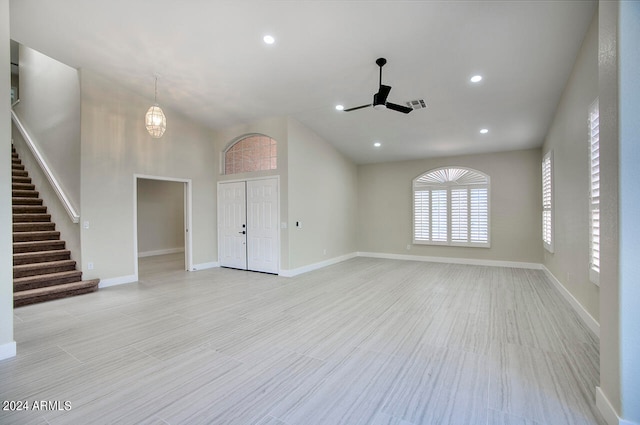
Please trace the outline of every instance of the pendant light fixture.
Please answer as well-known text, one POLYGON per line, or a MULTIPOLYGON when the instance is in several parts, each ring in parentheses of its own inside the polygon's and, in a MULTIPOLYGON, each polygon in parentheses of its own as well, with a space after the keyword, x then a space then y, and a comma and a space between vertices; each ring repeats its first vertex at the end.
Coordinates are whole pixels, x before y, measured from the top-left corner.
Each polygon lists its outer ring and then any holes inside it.
POLYGON ((154 105, 150 107, 145 116, 145 122, 146 128, 150 135, 154 138, 161 138, 166 130, 166 118, 162 110, 159 106, 157 102, 157 79, 159 77, 155 76, 155 84, 154 105))

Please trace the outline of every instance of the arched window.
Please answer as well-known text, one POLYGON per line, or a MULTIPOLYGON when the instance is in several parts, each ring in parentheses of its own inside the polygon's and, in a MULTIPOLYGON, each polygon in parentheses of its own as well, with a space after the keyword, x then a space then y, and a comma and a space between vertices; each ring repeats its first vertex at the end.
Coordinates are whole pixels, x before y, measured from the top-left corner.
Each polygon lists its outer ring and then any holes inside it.
POLYGON ((431 170, 419 176, 413 180, 413 206, 414 224, 413 243, 420 244, 490 247, 489 200, 489 177, 485 174, 475 170, 459 167, 446 167, 431 170))
POLYGON ((265 135, 253 134, 239 139, 226 150, 224 156, 224 174, 233 174, 277 169, 277 144, 275 140, 265 135))

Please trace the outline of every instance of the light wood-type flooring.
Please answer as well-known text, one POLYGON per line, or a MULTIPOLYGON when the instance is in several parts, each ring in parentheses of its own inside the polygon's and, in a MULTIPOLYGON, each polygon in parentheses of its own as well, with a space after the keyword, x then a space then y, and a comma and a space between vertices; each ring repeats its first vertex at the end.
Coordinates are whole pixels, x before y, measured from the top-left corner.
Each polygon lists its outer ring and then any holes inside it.
POLYGON ((524 425, 605 424, 595 407, 594 392, 599 380, 598 342, 541 271, 519 269, 358 258, 292 278, 220 268, 194 272, 181 271, 182 255, 142 259, 140 266, 141 282, 102 289, 95 293, 15 309, 15 331, 19 356, 0 362, 0 401, 58 401, 61 409, 17 412, 0 411, 0 424, 167 424, 348 425, 477 424, 524 425), (71 409, 64 411, 64 402, 69 402, 71 409))

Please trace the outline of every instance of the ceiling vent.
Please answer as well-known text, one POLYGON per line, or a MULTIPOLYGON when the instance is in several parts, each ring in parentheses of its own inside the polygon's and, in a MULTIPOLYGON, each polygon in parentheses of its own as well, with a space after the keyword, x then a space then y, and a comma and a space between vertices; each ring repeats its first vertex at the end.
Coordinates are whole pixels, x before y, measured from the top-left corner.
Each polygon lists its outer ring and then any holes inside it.
POLYGON ((414 100, 406 102, 406 105, 414 110, 423 109, 427 108, 428 107, 426 103, 423 99, 417 99, 419 100, 414 100))

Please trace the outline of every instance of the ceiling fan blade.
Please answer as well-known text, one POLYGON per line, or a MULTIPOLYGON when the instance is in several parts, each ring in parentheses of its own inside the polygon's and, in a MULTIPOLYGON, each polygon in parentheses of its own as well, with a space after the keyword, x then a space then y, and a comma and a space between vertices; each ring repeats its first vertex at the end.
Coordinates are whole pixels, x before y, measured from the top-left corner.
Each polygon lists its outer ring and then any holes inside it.
POLYGON ((347 109, 344 109, 343 112, 348 112, 360 109, 366 108, 372 106, 371 104, 366 104, 368 105, 362 105, 360 106, 347 109))
POLYGON ((384 85, 380 85, 379 91, 376 95, 376 102, 373 103, 375 104, 385 104, 388 96, 391 90, 391 86, 384 85))
POLYGON ((392 103, 387 101, 386 106, 389 110, 390 109, 407 114, 411 112, 413 109, 409 107, 392 103))

